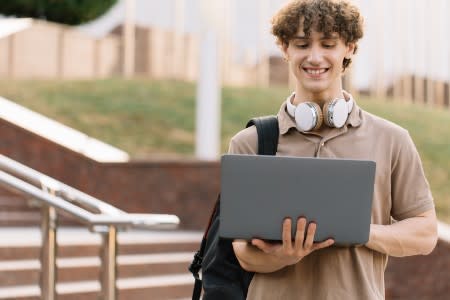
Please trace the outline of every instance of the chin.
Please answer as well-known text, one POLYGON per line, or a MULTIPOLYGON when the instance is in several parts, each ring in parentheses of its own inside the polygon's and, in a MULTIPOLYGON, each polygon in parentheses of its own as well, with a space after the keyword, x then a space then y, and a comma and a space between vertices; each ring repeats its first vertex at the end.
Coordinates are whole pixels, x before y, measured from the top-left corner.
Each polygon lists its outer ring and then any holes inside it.
POLYGON ((326 85, 320 84, 309 84, 307 85, 303 85, 304 90, 314 94, 320 94, 325 92, 330 88, 326 85))

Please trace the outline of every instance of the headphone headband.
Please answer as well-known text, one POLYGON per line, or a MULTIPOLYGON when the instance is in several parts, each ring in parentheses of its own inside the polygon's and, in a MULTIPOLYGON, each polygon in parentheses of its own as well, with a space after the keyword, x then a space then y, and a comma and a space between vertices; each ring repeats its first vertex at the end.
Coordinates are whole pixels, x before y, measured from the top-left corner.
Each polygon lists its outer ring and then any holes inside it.
POLYGON ((294 98, 295 94, 295 92, 294 92, 289 96, 288 96, 286 100, 287 106, 287 111, 291 117, 295 117, 295 114, 296 106, 292 104, 292 99, 294 98))

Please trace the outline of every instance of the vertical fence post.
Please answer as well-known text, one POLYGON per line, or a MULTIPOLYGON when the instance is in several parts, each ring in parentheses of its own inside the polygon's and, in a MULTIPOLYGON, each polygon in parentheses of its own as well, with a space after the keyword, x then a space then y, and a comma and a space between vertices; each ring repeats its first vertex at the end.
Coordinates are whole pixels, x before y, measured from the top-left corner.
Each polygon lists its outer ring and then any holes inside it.
POLYGON ((102 77, 101 70, 102 63, 101 58, 101 48, 102 40, 100 39, 95 39, 94 43, 94 47, 92 55, 93 55, 93 78, 100 78, 102 77))
POLYGON ((116 282, 117 272, 117 229, 114 225, 109 225, 106 233, 102 233, 101 260, 101 295, 100 299, 105 300, 117 300, 117 294, 116 282))
POLYGON ((174 0, 173 23, 173 27, 171 43, 172 43, 172 59, 170 59, 171 67, 171 74, 170 75, 172 79, 177 79, 186 80, 186 68, 187 62, 184 56, 185 54, 185 42, 184 38, 185 34, 184 32, 185 28, 185 0, 174 0))
POLYGON ((382 1, 374 1, 375 9, 376 19, 379 23, 376 27, 376 38, 374 50, 375 54, 374 60, 377 61, 375 73, 376 75, 375 84, 374 88, 375 94, 378 99, 385 98, 386 94, 385 69, 384 67, 385 63, 384 47, 385 43, 385 29, 384 22, 380 21, 384 19, 385 5, 384 0, 382 1))
POLYGON ((66 76, 65 77, 66 72, 65 68, 66 50, 66 40, 65 42, 66 36, 66 29, 61 27, 58 31, 57 38, 57 55, 56 60, 57 70, 57 74, 56 76, 58 80, 64 79, 66 76))
POLYGON ((405 67, 404 69, 405 54, 401 52, 404 51, 404 48, 400 46, 406 44, 406 32, 404 28, 405 16, 405 6, 402 0, 397 0, 392 2, 391 6, 392 8, 391 16, 392 24, 395 24, 396 20, 401 20, 393 28, 393 29, 390 33, 392 39, 401 45, 395 45, 392 48, 392 58, 393 62, 392 79, 392 94, 394 101, 399 101, 403 99, 404 93, 405 67))
POLYGON ((7 64, 8 72, 7 70, 8 79, 14 79, 15 75, 15 66, 16 68, 15 60, 16 50, 14 46, 15 42, 15 34, 11 34, 8 38, 8 59, 7 64))
POLYGON ((233 0, 223 1, 223 17, 222 30, 219 30, 219 36, 221 46, 219 49, 219 61, 221 72, 222 72, 221 79, 223 85, 228 85, 233 84, 233 76, 231 75, 232 67, 232 45, 234 21, 235 21, 234 17, 235 9, 233 0))
MULTIPOLYGON (((56 300, 56 292, 55 288, 56 284, 56 258, 57 246, 56 242, 57 226, 57 214, 55 208, 44 204, 41 209, 42 221, 41 227, 42 237, 42 243, 40 259, 41 261, 41 268, 40 281, 41 295, 42 299, 49 300, 56 300)), ((51 190, 51 194, 55 195, 55 192, 51 190)))
POLYGON ((415 98, 415 103, 426 103, 425 87, 426 79, 425 81, 426 68, 425 64, 428 57, 426 53, 426 46, 424 41, 426 40, 426 34, 427 34, 425 30, 426 26, 425 7, 423 0, 416 0, 415 14, 417 38, 420 42, 416 43, 417 49, 416 55, 417 59, 416 65, 415 88, 416 93, 415 98))
POLYGON ((135 0, 125 0, 125 17, 122 29, 123 49, 123 74, 125 78, 130 78, 134 76, 135 70, 135 0))
POLYGON ((258 14, 259 22, 259 32, 258 57, 259 55, 258 64, 257 74, 258 80, 258 85, 261 87, 268 87, 270 82, 270 54, 267 48, 267 40, 268 30, 267 26, 264 26, 268 23, 269 5, 268 0, 262 0, 258 1, 259 15, 258 14))

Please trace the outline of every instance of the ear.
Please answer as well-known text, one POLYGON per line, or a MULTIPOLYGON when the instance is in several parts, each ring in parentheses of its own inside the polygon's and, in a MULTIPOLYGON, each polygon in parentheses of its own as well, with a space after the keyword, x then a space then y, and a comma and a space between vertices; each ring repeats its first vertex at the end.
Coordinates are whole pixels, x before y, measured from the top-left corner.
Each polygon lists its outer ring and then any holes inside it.
POLYGON ((348 43, 347 46, 347 50, 345 56, 346 59, 351 59, 356 50, 356 44, 354 43, 348 43))
POLYGON ((281 43, 279 46, 282 52, 283 57, 285 61, 289 61, 289 56, 287 51, 288 49, 288 44, 281 43))

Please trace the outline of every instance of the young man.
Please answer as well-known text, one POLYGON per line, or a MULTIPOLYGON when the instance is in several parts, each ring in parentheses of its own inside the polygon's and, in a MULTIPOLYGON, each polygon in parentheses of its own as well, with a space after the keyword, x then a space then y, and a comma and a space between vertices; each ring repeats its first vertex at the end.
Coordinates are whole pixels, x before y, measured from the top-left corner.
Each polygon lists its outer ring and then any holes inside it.
MULTIPOLYGON (((283 224, 282 243, 274 244, 255 239, 250 242, 235 240, 232 246, 242 268, 255 273, 248 292, 248 299, 384 299, 384 274, 388 256, 403 256, 427 254, 433 250, 437 239, 437 226, 432 196, 423 171, 419 155, 407 131, 396 125, 362 110, 342 88, 342 76, 357 48, 357 41, 363 36, 362 19, 358 9, 347 0, 300 0, 289 3, 274 16, 272 30, 296 79, 295 91, 282 105, 278 113, 280 134, 277 156, 304 156, 367 159, 377 162, 369 241, 366 245, 358 247, 332 247, 333 240, 313 243, 315 228, 321 224, 309 223, 304 217, 297 220, 286 219, 283 224), (297 222, 296 237, 291 237, 292 222, 297 222)), ((229 154, 257 154, 257 134, 254 126, 237 133, 230 142, 229 154)))

